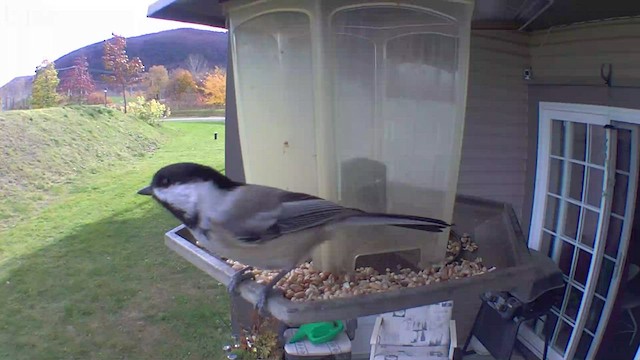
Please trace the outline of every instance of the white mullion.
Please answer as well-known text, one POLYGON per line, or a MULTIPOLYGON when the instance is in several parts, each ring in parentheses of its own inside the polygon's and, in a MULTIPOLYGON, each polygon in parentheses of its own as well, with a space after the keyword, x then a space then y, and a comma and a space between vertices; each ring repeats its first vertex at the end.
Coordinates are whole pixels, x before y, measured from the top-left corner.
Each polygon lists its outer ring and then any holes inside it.
MULTIPOLYGON (((589 163, 586 161, 575 159, 571 158, 573 159, 568 159, 569 162, 580 165, 587 166, 601 170, 604 170, 604 166, 596 164, 589 163)), ((556 155, 550 155, 550 158, 558 160, 563 160, 563 157, 556 155)))
MULTIPOLYGON (((593 252, 595 250, 591 248, 584 244, 577 242, 577 241, 560 234, 556 232, 554 232, 545 228, 543 228, 543 232, 555 237, 559 237, 560 238, 564 241, 571 244, 576 247, 577 247, 593 256, 593 252)), ((615 259, 610 259, 611 261, 615 261, 615 259)))
MULTIPOLYGON (((577 206, 579 206, 592 211, 595 212, 600 212, 600 208, 596 207, 593 206, 574 199, 568 198, 563 198, 561 195, 552 193, 547 191, 547 195, 553 197, 553 198, 562 200, 563 199, 568 202, 577 206)), ((617 217, 621 218, 620 216, 617 217)))
MULTIPOLYGON (((596 330, 593 343, 588 353, 587 360, 596 354, 610 318, 621 280, 622 270, 626 261, 627 253, 634 221, 634 216, 637 192, 638 176, 629 177, 625 210, 625 214, 618 252, 619 256, 615 261, 611 284, 607 296, 596 330), (609 294, 613 294, 613 297, 609 294)), ((630 159, 630 174, 638 174, 639 161, 638 156, 640 136, 637 126, 630 125, 631 136, 630 159)), ((635 359, 640 360, 640 347, 635 359)))
POLYGON ((565 358, 570 359, 574 358, 588 315, 595 292, 604 252, 611 208, 615 178, 617 139, 617 131, 607 126, 605 129, 606 148, 605 161, 605 175, 603 183, 603 195, 601 201, 601 210, 598 221, 598 227, 594 247, 594 255, 591 260, 587 282, 580 307, 576 319, 576 326, 573 330, 565 354, 565 358))
MULTIPOLYGON (((612 213, 611 216, 617 219, 624 221, 625 219, 625 217, 614 213, 612 213)), ((633 205, 635 205, 634 203, 633 205)))

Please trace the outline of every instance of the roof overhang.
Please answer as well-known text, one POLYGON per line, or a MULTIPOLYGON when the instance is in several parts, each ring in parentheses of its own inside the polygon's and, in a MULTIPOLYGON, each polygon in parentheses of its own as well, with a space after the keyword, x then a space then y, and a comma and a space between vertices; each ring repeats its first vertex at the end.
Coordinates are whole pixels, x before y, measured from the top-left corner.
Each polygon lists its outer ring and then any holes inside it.
MULTIPOLYGON (((595 21, 613 18, 635 16, 640 16, 640 1, 617 0, 482 0, 476 0, 472 28, 485 28, 518 29, 524 26, 526 30, 540 30, 552 27, 587 21, 595 21)), ((226 22, 221 3, 235 0, 157 0, 148 7, 148 17, 205 25, 222 28, 226 27, 226 22)))
POLYGON ((215 0, 157 0, 149 6, 147 16, 153 18, 205 25, 221 28, 226 28, 226 21, 222 8, 221 1, 215 0))

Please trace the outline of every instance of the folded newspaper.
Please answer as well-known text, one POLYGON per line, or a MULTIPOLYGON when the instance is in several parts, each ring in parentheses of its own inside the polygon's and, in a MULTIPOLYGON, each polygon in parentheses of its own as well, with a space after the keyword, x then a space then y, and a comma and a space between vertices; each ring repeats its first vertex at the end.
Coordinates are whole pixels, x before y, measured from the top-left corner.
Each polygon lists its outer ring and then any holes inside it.
POLYGON ((436 360, 448 359, 450 354, 451 336, 451 323, 453 304, 452 300, 440 303, 382 314, 378 318, 371 338, 371 360, 401 360, 405 359, 436 360))

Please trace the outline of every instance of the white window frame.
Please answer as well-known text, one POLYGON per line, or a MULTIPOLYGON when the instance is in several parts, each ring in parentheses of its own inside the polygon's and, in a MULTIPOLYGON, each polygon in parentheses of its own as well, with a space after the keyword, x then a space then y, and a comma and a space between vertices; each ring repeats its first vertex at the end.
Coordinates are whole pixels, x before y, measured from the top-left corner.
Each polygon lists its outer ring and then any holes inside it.
MULTIPOLYGON (((534 199, 529 237, 529 247, 538 250, 542 245, 542 231, 546 205, 549 177, 549 165, 551 149, 551 119, 556 119, 603 126, 618 123, 628 123, 634 125, 640 125, 640 110, 593 105, 573 104, 549 102, 539 102, 539 124, 536 173, 536 179, 534 187, 534 199)), ((626 214, 619 247, 626 250, 620 253, 612 277, 612 282, 609 292, 617 293, 620 284, 621 272, 624 267, 630 234, 632 228, 633 210, 628 210, 626 214)), ((590 288, 586 288, 584 295, 589 301, 582 301, 576 320, 576 325, 567 345, 566 358, 572 359, 575 354, 586 320, 585 311, 588 313, 595 285, 590 288)), ((542 348, 544 341, 524 325, 518 338, 533 350, 542 348)), ((587 357, 593 356, 598 349, 606 326, 599 326, 596 332, 587 357)), ((609 214, 603 219, 603 213, 608 212, 613 194, 605 192, 601 214, 599 222, 604 221, 603 226, 607 229, 609 214)), ((613 306, 613 301, 607 301, 603 309, 600 322, 607 325, 613 306)), ((637 186, 632 186, 627 193, 627 209, 634 209, 637 186)), ((603 251, 605 233, 597 235, 594 251, 603 251)), ((637 170, 637 158, 638 150, 637 146, 630 151, 637 155, 631 157, 631 175, 637 170)), ((558 360, 564 358, 554 350, 550 343, 549 352, 549 359, 558 360)), ((609 157, 605 166, 615 161, 615 152, 613 158, 609 157)), ((605 179, 605 185, 612 186, 611 179, 605 179)), ((629 183, 638 183, 629 176, 629 183)), ((596 275, 589 271, 589 278, 596 275)), ((591 261, 600 261, 599 256, 591 261)), ((615 182, 615 168, 613 178, 615 182)), ((640 356, 640 350, 636 357, 640 356)))

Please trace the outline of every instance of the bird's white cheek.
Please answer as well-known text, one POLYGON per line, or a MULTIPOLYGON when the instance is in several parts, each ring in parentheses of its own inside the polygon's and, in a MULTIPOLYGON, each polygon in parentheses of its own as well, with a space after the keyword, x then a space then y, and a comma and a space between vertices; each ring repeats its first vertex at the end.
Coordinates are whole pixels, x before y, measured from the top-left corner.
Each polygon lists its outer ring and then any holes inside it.
POLYGON ((177 186, 172 186, 165 189, 154 189, 154 195, 160 200, 171 205, 172 207, 184 211, 187 215, 192 215, 196 209, 196 194, 184 185, 175 185, 177 186))

